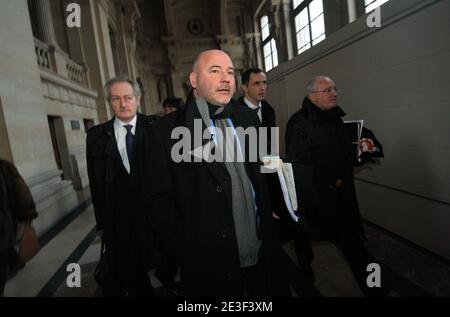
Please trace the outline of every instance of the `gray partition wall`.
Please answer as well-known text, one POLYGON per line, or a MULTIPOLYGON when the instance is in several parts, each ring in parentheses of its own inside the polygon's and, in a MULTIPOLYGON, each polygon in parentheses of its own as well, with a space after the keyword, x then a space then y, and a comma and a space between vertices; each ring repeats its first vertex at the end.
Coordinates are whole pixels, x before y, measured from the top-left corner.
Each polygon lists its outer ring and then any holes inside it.
POLYGON ((338 103, 348 114, 345 119, 364 119, 365 126, 373 130, 384 147, 385 157, 379 163, 359 171, 355 174, 361 212, 364 218, 443 257, 450 259, 450 13, 450 1, 392 0, 381 7, 381 28, 371 28, 367 26, 367 14, 331 34, 322 42, 269 72, 268 100, 276 107, 281 138, 281 153, 284 151, 284 127, 289 117, 300 107, 304 94, 304 88, 308 80, 315 75, 326 74, 334 78, 341 91, 338 103))

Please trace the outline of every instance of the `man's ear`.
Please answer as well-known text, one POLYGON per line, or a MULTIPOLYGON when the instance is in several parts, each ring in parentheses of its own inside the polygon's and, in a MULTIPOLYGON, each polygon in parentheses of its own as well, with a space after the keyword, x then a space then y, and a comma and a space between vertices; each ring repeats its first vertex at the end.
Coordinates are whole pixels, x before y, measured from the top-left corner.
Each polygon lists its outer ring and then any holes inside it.
POLYGON ((192 87, 193 88, 197 88, 197 80, 198 74, 194 72, 191 72, 189 76, 190 83, 192 87))
POLYGON ((141 96, 137 96, 136 99, 137 97, 137 105, 140 106, 140 104, 141 96))
POLYGON ((245 94, 243 95, 247 95, 248 91, 248 89, 247 85, 242 84, 241 87, 241 91, 245 94))

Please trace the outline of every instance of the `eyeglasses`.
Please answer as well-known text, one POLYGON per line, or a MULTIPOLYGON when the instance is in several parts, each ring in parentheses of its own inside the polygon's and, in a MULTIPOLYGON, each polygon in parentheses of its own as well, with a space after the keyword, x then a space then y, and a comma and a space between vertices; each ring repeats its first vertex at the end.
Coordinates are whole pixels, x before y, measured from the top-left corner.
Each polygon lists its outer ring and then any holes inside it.
MULTIPOLYGON (((111 96, 110 99, 111 104, 119 104, 122 98, 122 97, 118 96, 111 96)), ((133 101, 135 97, 134 95, 127 95, 123 97, 126 101, 129 102, 133 101)))
POLYGON ((341 90, 336 87, 329 87, 325 89, 320 91, 313 91, 310 93, 327 93, 329 94, 333 92, 334 90, 336 93, 340 93, 341 90))

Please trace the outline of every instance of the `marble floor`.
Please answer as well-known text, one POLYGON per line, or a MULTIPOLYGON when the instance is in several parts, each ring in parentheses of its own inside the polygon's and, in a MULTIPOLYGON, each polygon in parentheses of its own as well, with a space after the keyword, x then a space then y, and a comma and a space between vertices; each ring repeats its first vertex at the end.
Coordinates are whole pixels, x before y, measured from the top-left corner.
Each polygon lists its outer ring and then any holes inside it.
MULTIPOLYGON (((100 241, 95 230, 95 221, 92 206, 88 206, 63 224, 51 238, 44 242, 40 251, 17 275, 8 281, 4 293, 5 297, 99 297, 101 294, 93 277, 93 273, 99 257, 100 249, 100 241), (67 266, 72 263, 80 264, 81 272, 80 287, 68 287, 66 281, 71 271, 67 266)), ((450 296, 450 266, 448 261, 439 258, 370 224, 365 224, 369 251, 383 267, 382 273, 392 287, 390 297, 407 297, 450 296)), ((331 242, 313 242, 314 255, 313 268, 316 279, 314 292, 303 293, 296 270, 297 262, 292 242, 286 242, 283 246, 285 260, 291 283, 291 292, 293 297, 363 297, 362 293, 351 272, 349 266, 338 249, 331 242)), ((154 269, 148 273, 159 297, 170 297, 154 274, 154 269)))

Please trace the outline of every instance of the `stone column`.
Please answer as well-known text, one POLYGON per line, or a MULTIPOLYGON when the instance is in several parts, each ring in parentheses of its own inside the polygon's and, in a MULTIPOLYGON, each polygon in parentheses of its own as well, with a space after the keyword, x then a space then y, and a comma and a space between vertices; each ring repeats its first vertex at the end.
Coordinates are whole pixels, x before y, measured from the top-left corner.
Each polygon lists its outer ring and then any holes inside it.
POLYGON ((290 12, 291 12, 292 5, 290 0, 285 0, 282 2, 283 10, 284 23, 286 43, 287 59, 290 60, 294 57, 294 51, 297 51, 294 47, 293 39, 295 38, 295 34, 293 34, 292 29, 292 25, 290 12))
POLYGON ((255 43, 256 53, 258 68, 259 68, 264 70, 265 68, 263 56, 263 49, 262 44, 261 33, 255 33, 255 43))
POLYGON ((55 34, 51 10, 49 0, 35 0, 35 5, 37 16, 37 24, 39 35, 41 40, 46 43, 55 46, 57 46, 56 38, 55 34))
POLYGON ((357 11, 356 0, 347 0, 348 14, 348 23, 352 23, 357 17, 357 11))
POLYGON ((220 33, 225 35, 229 35, 230 32, 229 32, 227 16, 227 0, 221 0, 220 3, 219 18, 220 16, 220 33))
POLYGON ((245 45, 246 49, 245 50, 247 55, 246 60, 246 68, 250 68, 258 66, 257 61, 255 49, 255 37, 258 36, 253 33, 247 33, 244 38, 245 40, 245 45))

